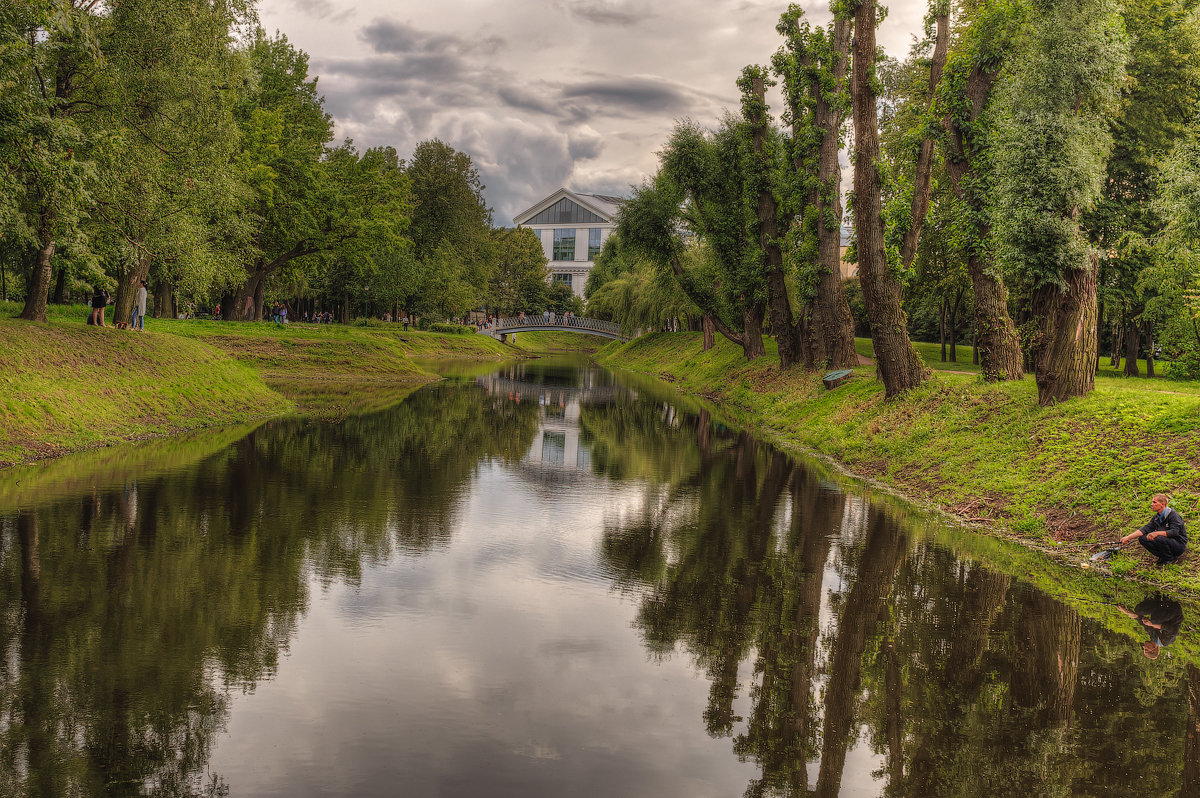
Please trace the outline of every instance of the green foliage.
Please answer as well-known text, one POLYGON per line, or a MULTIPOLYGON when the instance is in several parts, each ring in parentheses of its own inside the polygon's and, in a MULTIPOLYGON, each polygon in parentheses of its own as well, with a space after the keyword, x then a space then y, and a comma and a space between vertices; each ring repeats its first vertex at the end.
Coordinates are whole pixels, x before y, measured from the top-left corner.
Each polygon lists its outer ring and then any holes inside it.
POLYGON ((559 315, 570 312, 577 316, 582 314, 584 310, 583 300, 575 294, 569 286, 562 282, 555 281, 549 285, 546 291, 546 308, 559 315))
MULTIPOLYGON (((656 267, 646 259, 627 254, 615 254, 627 252, 614 247, 609 253, 609 259, 604 264, 606 274, 614 274, 590 292, 587 304, 587 316, 616 322, 626 329, 657 329, 672 319, 699 319, 701 312, 680 288, 672 274, 656 267)), ((703 243, 689 247, 683 254, 681 259, 686 272, 700 282, 701 261, 707 258, 711 263, 711 255, 703 243)), ((589 275, 589 285, 595 285, 589 275)))
POLYGON ((470 326, 446 323, 432 323, 428 328, 430 332, 463 335, 474 334, 477 332, 475 328, 470 326))
POLYGON ((97 69, 96 20, 86 11, 72 5, 49 2, 15 3, 0 6, 0 241, 4 242, 5 258, 54 245, 89 269, 94 262, 84 224, 91 201, 90 186, 97 173, 89 149, 95 135, 75 118, 81 111, 71 90, 75 82, 87 78, 97 69))
POLYGON ((532 313, 545 307, 549 275, 548 262, 540 241, 535 233, 527 228, 510 229, 500 228, 491 231, 491 245, 490 249, 493 269, 484 303, 487 308, 502 316, 511 316, 521 312, 532 313))
POLYGON ((1032 288, 1065 285, 1066 272, 1086 267, 1089 247, 1079 228, 1078 211, 1091 208, 1100 197, 1112 136, 1108 121, 1117 106, 1129 45, 1113 0, 1088 0, 1084 2, 1035 2, 1024 42, 1001 89, 1001 104, 993 221, 1002 260, 1032 288))

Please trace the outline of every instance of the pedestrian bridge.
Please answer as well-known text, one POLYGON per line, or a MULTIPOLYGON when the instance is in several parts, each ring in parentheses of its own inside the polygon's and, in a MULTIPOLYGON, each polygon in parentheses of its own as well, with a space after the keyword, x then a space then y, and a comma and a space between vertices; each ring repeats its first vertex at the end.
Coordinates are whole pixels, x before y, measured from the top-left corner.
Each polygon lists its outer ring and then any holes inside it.
POLYGON ((588 318, 532 315, 523 317, 501 317, 492 327, 479 329, 479 332, 505 341, 508 335, 523 332, 554 330, 592 335, 614 340, 628 340, 630 336, 623 333, 619 324, 611 322, 588 318))

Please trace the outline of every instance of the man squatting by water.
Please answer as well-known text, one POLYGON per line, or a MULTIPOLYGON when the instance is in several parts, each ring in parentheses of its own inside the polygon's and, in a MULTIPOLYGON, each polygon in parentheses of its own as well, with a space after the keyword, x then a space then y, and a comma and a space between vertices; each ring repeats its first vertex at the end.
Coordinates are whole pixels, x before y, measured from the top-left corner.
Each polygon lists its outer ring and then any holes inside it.
POLYGON ((1155 512, 1149 523, 1120 539, 1123 545, 1135 539, 1148 551, 1158 557, 1157 564, 1161 566, 1175 561, 1184 553, 1187 543, 1187 536, 1183 519, 1177 511, 1168 507, 1168 498, 1162 494, 1157 494, 1152 498, 1151 507, 1155 512))

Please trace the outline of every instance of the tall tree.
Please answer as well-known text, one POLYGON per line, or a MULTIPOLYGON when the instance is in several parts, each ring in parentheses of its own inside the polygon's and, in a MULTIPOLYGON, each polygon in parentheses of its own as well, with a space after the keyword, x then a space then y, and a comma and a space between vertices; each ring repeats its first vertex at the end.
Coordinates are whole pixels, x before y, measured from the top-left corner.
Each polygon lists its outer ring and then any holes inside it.
POLYGON ((975 300, 975 322, 981 374, 986 381, 1018 380, 1023 376, 1023 358, 1016 329, 1008 312, 1008 291, 1002 274, 994 261, 987 202, 991 172, 990 153, 990 134, 993 123, 988 116, 993 89, 1000 75, 1019 23, 1012 4, 990 0, 974 8, 948 62, 941 88, 941 106, 946 133, 946 172, 957 195, 966 207, 966 219, 973 236, 967 252, 967 267, 975 300))
POLYGON ((744 196, 757 247, 749 256, 761 259, 765 275, 767 302, 772 333, 776 341, 782 369, 801 362, 810 368, 813 364, 811 349, 803 347, 792 309, 785 275, 778 206, 776 196, 779 167, 777 163, 777 137, 773 135, 765 95, 768 83, 767 70, 757 66, 748 66, 743 71, 738 83, 741 93, 742 120, 744 127, 742 150, 744 196))
MULTIPOLYGON (((435 138, 418 143, 406 172, 411 180, 413 202, 412 221, 409 234, 413 242, 415 257, 431 286, 452 284, 460 279, 472 294, 460 310, 465 310, 481 298, 492 273, 488 253, 492 215, 483 195, 484 185, 470 157, 435 138), (438 275, 436 269, 453 268, 453 273, 438 275)), ((442 304, 437 296, 429 295, 426 302, 436 305, 442 304)))
POLYGON ((853 11, 855 37, 853 43, 852 102, 855 137, 854 152, 854 192, 853 209, 855 222, 857 261, 864 299, 869 317, 878 370, 884 383, 886 397, 890 398, 919 385, 925 378, 926 370, 908 335, 902 304, 902 286, 896 271, 899 267, 898 258, 889 259, 885 243, 877 111, 876 58, 876 4, 871 0, 860 0, 848 9, 853 11))
POLYGON ((1129 50, 1118 10, 1112 0, 1035 0, 1023 50, 1013 61, 1010 80, 1005 84, 1000 118, 994 223, 1003 260, 1029 287, 1038 333, 1031 347, 1041 406, 1089 393, 1094 385, 1097 351, 1097 294, 1098 254, 1087 242, 1080 225, 1081 214, 1099 198, 1112 138, 1107 119, 1115 108, 1129 50))
POLYGON ((494 269, 488 288, 485 302, 488 308, 500 315, 512 315, 521 311, 532 312, 543 307, 549 277, 548 262, 540 241, 529 228, 509 229, 504 228, 491 231, 491 250, 494 269))
POLYGON ((841 264, 841 168, 839 158, 845 119, 850 107, 846 77, 849 60, 851 20, 839 14, 827 28, 810 28, 799 5, 791 4, 776 26, 786 42, 773 57, 773 67, 782 80, 788 107, 785 120, 790 122, 793 178, 798 185, 792 193, 796 205, 789 212, 798 219, 791 224, 792 246, 798 269, 816 272, 803 282, 813 283, 813 329, 808 337, 816 359, 835 369, 853 367, 859 362, 854 347, 854 323, 842 286, 841 264))
POLYGON ((70 240, 81 255, 86 250, 81 228, 89 200, 87 188, 92 169, 85 152, 86 134, 75 118, 89 107, 78 96, 78 84, 98 68, 96 33, 98 0, 73 0, 69 2, 6 2, 0 9, 0 196, 0 235, 14 243, 17 249, 35 251, 21 318, 45 322, 55 251, 63 241, 70 240))
POLYGON ((139 282, 149 277, 151 264, 166 257, 181 233, 198 245, 213 244, 197 253, 192 246, 180 254, 201 262, 224 244, 208 240, 203 230, 209 204, 236 191, 236 179, 229 166, 238 135, 232 114, 233 89, 239 78, 242 61, 230 48, 232 29, 243 22, 247 9, 237 3, 212 4, 203 0, 124 0, 112 3, 103 46, 107 65, 96 88, 107 136, 99 149, 100 175, 95 212, 104 222, 109 254, 117 272, 116 319, 129 318, 139 282))
POLYGON ((269 37, 257 29, 247 51, 253 81, 240 96, 234 112, 241 135, 234 163, 250 192, 243 211, 251 230, 250 250, 233 294, 224 304, 227 318, 243 319, 248 303, 251 307, 251 318, 260 319, 266 282, 296 259, 326 251, 341 238, 336 226, 339 195, 321 164, 332 135, 332 120, 325 111, 316 76, 309 78, 307 54, 291 45, 283 34, 269 37))

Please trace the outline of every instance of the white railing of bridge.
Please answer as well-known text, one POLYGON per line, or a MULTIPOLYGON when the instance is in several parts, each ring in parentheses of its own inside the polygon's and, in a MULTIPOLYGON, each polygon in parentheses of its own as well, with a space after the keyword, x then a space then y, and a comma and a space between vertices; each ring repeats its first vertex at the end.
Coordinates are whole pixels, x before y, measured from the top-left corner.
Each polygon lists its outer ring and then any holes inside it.
POLYGON ((491 327, 484 330, 485 332, 502 333, 509 329, 522 328, 543 328, 593 330, 620 338, 626 337, 622 334, 620 325, 612 322, 597 319, 571 316, 567 317, 557 314, 550 317, 539 315, 530 315, 523 317, 502 317, 491 327))

